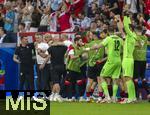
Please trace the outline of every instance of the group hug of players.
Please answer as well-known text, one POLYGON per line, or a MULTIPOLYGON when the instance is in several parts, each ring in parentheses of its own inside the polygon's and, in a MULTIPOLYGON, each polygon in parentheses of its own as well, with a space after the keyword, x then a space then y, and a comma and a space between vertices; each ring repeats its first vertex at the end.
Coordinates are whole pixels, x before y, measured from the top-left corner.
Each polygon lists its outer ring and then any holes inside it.
POLYGON ((93 100, 99 103, 103 103, 118 102, 118 93, 118 89, 120 89, 120 95, 121 99, 119 101, 121 103, 132 103, 137 101, 137 97, 141 97, 141 92, 137 93, 138 86, 138 82, 139 78, 143 81, 141 87, 148 91, 147 84, 145 77, 146 59, 146 55, 148 42, 148 39, 145 34, 145 31, 140 27, 133 28, 130 17, 124 15, 123 23, 121 20, 117 19, 117 25, 122 24, 122 31, 118 25, 119 33, 115 32, 114 34, 114 28, 109 27, 108 32, 104 30, 101 34, 101 39, 98 38, 96 33, 89 31, 86 33, 86 37, 87 41, 83 43, 83 38, 81 34, 77 33, 75 36, 73 44, 66 40, 59 39, 59 36, 55 36, 51 40, 48 35, 43 36, 40 34, 35 34, 36 42, 32 44, 28 44, 28 40, 27 37, 21 37, 21 45, 17 47, 14 55, 13 59, 16 63, 20 64, 20 84, 19 89, 23 90, 24 86, 30 90, 34 90, 32 50, 34 49, 36 54, 36 58, 38 82, 38 90, 47 90, 51 89, 51 95, 47 98, 51 101, 75 101, 79 96, 79 101, 85 101, 89 102, 93 100), (97 85, 99 94, 97 98, 93 98, 93 93, 97 85), (125 33, 125 37, 122 37, 121 32, 125 33), (29 84, 24 85, 26 80, 29 84), (84 99, 86 91, 86 99, 84 99))
MULTIPOLYGON (((104 39, 98 39, 96 35, 91 32, 87 32, 87 39, 88 43, 84 44, 80 35, 76 35, 76 37, 74 40, 74 44, 69 47, 66 54, 66 60, 67 76, 65 79, 65 84, 64 88, 65 94, 67 99, 71 101, 75 100, 75 95, 77 91, 79 96, 79 101, 82 101, 86 89, 86 102, 90 102, 96 85, 98 84, 99 97, 95 100, 99 103, 103 103, 118 102, 117 92, 119 87, 121 90, 120 92, 121 100, 118 101, 121 103, 132 103, 137 101, 137 93, 136 93, 138 86, 138 80, 139 78, 143 80, 142 87, 146 89, 145 71, 146 65, 146 54, 148 42, 147 38, 145 34, 140 27, 135 28, 131 28, 131 22, 130 17, 124 16, 123 25, 124 26, 125 38, 119 37, 118 33, 114 33, 114 30, 110 28, 109 31, 109 35, 105 34, 103 36, 104 39), (87 75, 87 81, 85 80, 87 75)), ((51 95, 49 100, 53 101, 53 96, 51 95)), ((138 98, 139 96, 141 94, 138 94, 138 98)))

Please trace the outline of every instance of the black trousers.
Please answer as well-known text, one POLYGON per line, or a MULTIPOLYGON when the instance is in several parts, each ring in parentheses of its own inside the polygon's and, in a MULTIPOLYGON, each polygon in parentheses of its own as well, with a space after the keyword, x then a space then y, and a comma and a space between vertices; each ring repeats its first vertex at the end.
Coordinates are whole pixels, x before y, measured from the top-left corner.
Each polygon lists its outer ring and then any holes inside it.
POLYGON ((19 90, 24 90, 24 86, 25 86, 25 90, 34 90, 34 73, 33 68, 31 69, 30 67, 30 70, 25 72, 26 71, 23 72, 22 70, 20 73, 20 81, 19 90))
POLYGON ((38 90, 50 90, 50 64, 46 64, 44 68, 40 70, 39 67, 40 66, 38 63, 37 68, 38 82, 38 90))
POLYGON ((47 30, 48 26, 39 26, 38 31, 39 32, 47 32, 48 30, 48 28, 47 30))

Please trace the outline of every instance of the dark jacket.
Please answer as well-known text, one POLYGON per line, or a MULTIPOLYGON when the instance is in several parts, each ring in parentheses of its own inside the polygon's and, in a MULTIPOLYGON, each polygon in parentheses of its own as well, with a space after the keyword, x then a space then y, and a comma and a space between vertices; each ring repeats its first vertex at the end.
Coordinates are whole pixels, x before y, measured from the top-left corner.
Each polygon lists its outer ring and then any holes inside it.
POLYGON ((14 42, 10 36, 6 35, 3 40, 3 43, 14 43, 14 42))

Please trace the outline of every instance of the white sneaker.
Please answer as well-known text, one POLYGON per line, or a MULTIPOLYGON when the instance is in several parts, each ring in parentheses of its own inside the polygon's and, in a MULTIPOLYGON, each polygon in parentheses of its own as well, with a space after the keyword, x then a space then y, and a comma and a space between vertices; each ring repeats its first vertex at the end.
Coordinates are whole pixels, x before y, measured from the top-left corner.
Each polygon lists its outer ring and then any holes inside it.
POLYGON ((51 101, 54 101, 54 98, 55 94, 53 92, 49 97, 50 102, 51 101))
POLYGON ((75 97, 73 95, 72 100, 72 102, 76 102, 77 101, 75 97))
POLYGON ((96 104, 97 103, 101 103, 102 99, 102 97, 98 97, 96 104))
POLYGON ((69 102, 73 102, 73 100, 71 99, 66 100, 69 102))
POLYGON ((94 96, 91 96, 92 100, 96 101, 97 99, 98 101, 98 98, 94 96))
POLYGON ((43 99, 41 97, 40 99, 35 96, 32 97, 34 101, 43 101, 43 99))
POLYGON ((68 101, 69 102, 76 102, 77 101, 75 97, 73 97, 69 99, 67 97, 68 101))
POLYGON ((100 103, 111 103, 111 99, 106 97, 102 100, 101 101, 100 103))
POLYGON ((118 99, 116 97, 112 97, 111 99, 112 103, 117 103, 118 99))
POLYGON ((86 100, 86 102, 90 102, 91 101, 90 97, 87 97, 86 100))
POLYGON ((22 101, 20 100, 24 99, 24 96, 19 96, 17 99, 17 101, 22 101))
POLYGON ((62 98, 63 101, 68 102, 70 100, 67 98, 62 98))
POLYGON ((86 100, 82 97, 83 96, 79 97, 79 102, 84 102, 86 100))
POLYGON ((54 101, 63 102, 63 101, 62 97, 58 94, 55 94, 53 99, 54 101))
POLYGON ((126 104, 135 103, 136 101, 136 99, 125 99, 125 100, 120 103, 122 104, 126 104))

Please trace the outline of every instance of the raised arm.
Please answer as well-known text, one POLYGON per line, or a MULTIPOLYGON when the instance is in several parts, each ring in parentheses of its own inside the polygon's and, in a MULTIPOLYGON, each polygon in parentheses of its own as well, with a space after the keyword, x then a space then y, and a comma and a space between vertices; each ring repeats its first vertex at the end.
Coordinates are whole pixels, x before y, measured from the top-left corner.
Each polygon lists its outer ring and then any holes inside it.
POLYGON ((130 29, 129 24, 131 24, 131 21, 129 17, 125 16, 124 15, 124 20, 123 21, 124 27, 126 34, 130 35, 131 37, 133 34, 133 33, 130 29))

